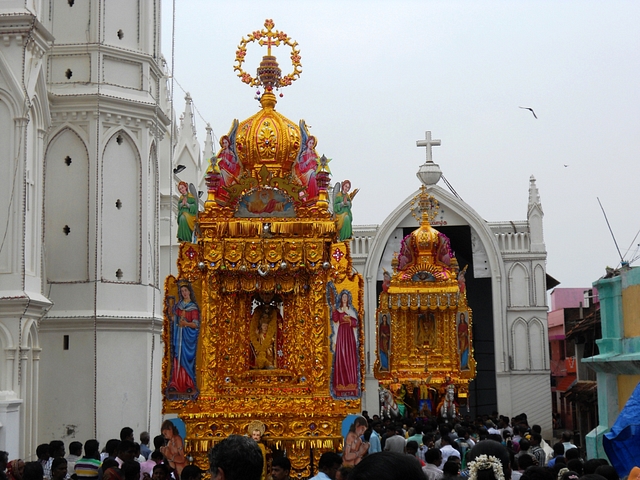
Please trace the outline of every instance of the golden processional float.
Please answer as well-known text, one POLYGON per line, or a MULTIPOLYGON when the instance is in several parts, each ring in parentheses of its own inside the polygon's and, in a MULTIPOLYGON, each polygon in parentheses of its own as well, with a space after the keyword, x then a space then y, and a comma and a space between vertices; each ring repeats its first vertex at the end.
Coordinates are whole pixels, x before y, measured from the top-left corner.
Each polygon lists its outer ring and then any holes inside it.
POLYGON ((316 141, 302 119, 297 125, 276 111, 276 89, 289 85, 302 73, 298 45, 268 19, 264 30, 252 32, 237 48, 235 69, 244 83, 259 88, 260 111, 244 121, 233 121, 230 132, 220 139, 220 149, 207 171, 208 196, 202 212, 198 211, 197 193, 181 182, 178 204, 178 236, 181 241, 178 262, 178 277, 168 276, 165 286, 165 311, 163 381, 163 413, 176 414, 186 425, 185 450, 201 468, 207 466, 206 453, 214 444, 232 434, 246 435, 249 425, 261 424, 267 449, 285 451, 298 475, 308 476, 310 461, 316 464, 322 451, 342 448, 341 423, 347 414, 359 412, 364 384, 363 277, 353 273, 348 240, 351 236, 351 203, 354 193, 348 180, 335 185, 330 205, 328 158, 316 155, 316 141), (269 47, 254 78, 241 68, 250 42, 269 47), (270 48, 281 45, 290 47, 293 72, 283 77, 270 48))
POLYGON ((438 201, 423 187, 412 203, 412 212, 421 225, 402 240, 400 251, 395 253, 392 262, 393 274, 385 273, 377 311, 377 357, 373 372, 380 384, 380 397, 384 413, 390 416, 403 416, 404 406, 410 406, 418 416, 436 416, 448 421, 457 416, 459 407, 468 405, 469 382, 475 377, 475 363, 472 344, 472 312, 468 305, 464 278, 466 267, 461 272, 447 236, 430 226, 439 209, 438 201))

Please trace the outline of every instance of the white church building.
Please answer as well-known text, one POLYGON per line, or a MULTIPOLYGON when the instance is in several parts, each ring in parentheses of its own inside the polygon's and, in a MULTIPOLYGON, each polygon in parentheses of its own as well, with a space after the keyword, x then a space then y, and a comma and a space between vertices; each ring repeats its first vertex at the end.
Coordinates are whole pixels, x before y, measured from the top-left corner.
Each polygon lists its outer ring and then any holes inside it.
MULTIPOLYGON (((175 269, 175 183, 180 179, 203 187, 204 169, 215 148, 209 128, 203 151, 196 137, 190 97, 181 116, 172 110, 168 76, 160 49, 160 0, 133 1, 3 0, 0 5, 0 164, 3 173, 0 177, 0 450, 8 450, 10 458, 35 459, 36 445, 56 439, 66 442, 116 438, 122 425, 158 434, 161 420, 162 311, 161 304, 164 278, 175 269)), ((459 259, 470 266, 467 275, 469 302, 474 312, 474 345, 479 374, 469 390, 472 413, 529 414, 529 421, 551 431, 551 404, 547 325, 545 250, 542 225, 543 214, 534 178, 530 180, 526 221, 487 222, 459 198, 436 185, 429 187, 442 206, 435 226, 448 235, 459 259)), ((371 412, 378 409, 377 384, 371 373, 375 356, 375 310, 383 273, 403 236, 418 226, 409 211, 410 195, 380 226, 356 226, 351 244, 355 268, 366 277, 367 389, 363 407, 371 412)))

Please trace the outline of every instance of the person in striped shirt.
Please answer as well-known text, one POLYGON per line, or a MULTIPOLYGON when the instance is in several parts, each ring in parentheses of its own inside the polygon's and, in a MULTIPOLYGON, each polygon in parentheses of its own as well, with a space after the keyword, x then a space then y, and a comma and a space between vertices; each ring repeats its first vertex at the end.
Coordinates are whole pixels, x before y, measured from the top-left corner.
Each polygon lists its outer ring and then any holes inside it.
POLYGON ((101 465, 99 449, 99 442, 94 439, 85 441, 84 448, 85 455, 76 461, 75 468, 74 470, 78 480, 98 480, 98 471, 101 465))

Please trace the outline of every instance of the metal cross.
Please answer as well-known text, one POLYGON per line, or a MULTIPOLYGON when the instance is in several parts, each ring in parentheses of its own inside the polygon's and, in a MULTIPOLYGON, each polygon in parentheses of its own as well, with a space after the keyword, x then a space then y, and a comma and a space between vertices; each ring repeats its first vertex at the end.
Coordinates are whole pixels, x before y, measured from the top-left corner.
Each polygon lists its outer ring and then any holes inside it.
POLYGON ((425 140, 419 140, 415 142, 418 147, 426 147, 426 163, 432 162, 432 146, 441 146, 441 139, 436 139, 432 140, 431 135, 431 131, 425 131, 425 140))

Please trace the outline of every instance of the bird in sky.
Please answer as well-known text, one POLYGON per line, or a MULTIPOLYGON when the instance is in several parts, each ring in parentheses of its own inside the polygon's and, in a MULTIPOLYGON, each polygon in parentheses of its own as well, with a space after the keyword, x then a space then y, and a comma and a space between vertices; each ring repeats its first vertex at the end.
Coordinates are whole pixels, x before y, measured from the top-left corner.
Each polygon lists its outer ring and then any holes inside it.
POLYGON ((521 106, 518 108, 530 110, 532 113, 535 119, 537 119, 538 118, 535 113, 533 109, 529 107, 525 107, 521 106))

